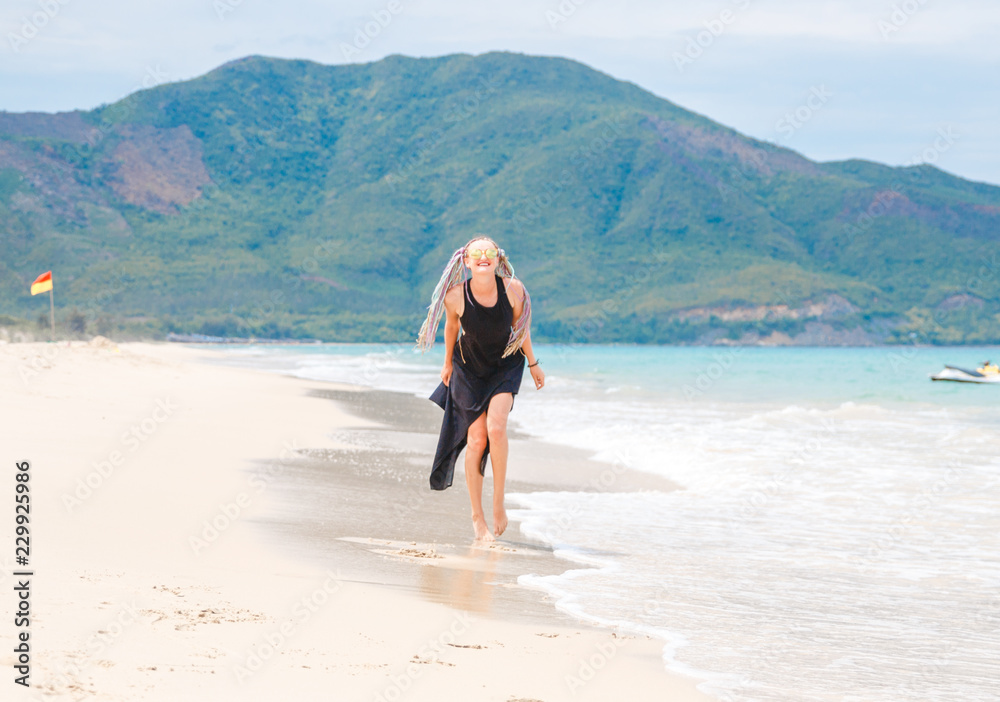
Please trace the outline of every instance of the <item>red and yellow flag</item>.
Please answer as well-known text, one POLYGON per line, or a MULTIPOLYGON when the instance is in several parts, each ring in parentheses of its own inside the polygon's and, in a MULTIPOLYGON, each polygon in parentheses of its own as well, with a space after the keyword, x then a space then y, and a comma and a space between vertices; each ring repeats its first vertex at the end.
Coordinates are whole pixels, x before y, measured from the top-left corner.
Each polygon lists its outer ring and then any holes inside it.
POLYGON ((31 284, 31 295, 35 295, 41 293, 52 290, 53 286, 52 279, 52 271, 48 271, 40 276, 31 284))

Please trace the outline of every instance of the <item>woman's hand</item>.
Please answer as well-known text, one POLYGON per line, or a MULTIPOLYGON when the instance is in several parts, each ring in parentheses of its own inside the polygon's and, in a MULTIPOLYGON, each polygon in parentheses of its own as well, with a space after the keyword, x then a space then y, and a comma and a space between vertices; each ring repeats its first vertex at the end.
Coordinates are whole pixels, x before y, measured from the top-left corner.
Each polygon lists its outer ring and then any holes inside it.
POLYGON ((528 369, 535 383, 536 389, 541 389, 544 385, 545 375, 540 366, 541 365, 536 365, 528 369))
POLYGON ((444 365, 440 375, 442 381, 446 386, 450 386, 450 379, 452 375, 453 369, 453 364, 449 359, 444 365))

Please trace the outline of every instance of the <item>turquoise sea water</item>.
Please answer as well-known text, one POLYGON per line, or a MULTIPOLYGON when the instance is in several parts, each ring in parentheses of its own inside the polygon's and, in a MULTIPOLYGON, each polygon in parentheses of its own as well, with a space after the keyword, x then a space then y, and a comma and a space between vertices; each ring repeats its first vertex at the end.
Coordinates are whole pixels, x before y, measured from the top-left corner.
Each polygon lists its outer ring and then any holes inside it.
MULTIPOLYGON (((601 481, 610 486, 623 471, 646 471, 666 476, 682 487, 674 492, 609 493, 599 485, 580 485, 588 491, 510 495, 511 513, 524 533, 552 544, 570 563, 567 573, 551 577, 522 576, 521 583, 553 594, 561 609, 587 619, 663 638, 665 666, 704 679, 703 689, 725 700, 997 700, 1000 660, 1000 387, 929 381, 945 362, 967 368, 1000 356, 1000 348, 873 348, 853 349, 720 347, 543 346, 535 348, 549 379, 541 392, 524 383, 510 418, 519 430, 552 442, 592 449, 608 466, 601 481)), ((429 396, 434 389, 443 355, 441 347, 421 357, 404 345, 326 345, 319 347, 239 347, 230 350, 233 363, 429 396)))

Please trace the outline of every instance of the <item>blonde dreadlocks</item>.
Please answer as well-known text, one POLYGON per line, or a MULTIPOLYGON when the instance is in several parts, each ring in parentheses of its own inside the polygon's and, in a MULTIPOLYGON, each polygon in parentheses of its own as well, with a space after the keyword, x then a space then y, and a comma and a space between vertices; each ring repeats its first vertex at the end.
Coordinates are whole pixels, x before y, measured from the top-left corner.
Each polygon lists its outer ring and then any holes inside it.
MULTIPOLYGON (((465 280, 463 263, 469 244, 484 239, 490 241, 498 251, 498 263, 495 274, 499 277, 515 277, 514 269, 504 251, 489 237, 479 234, 453 253, 433 293, 427 316, 419 331, 416 343, 423 353, 429 350, 434 344, 440 320, 443 315, 445 294, 453 286, 465 280)), ((528 334, 531 317, 530 298, 525 288, 522 315, 512 326, 510 336, 502 357, 507 357, 520 348, 528 334)))

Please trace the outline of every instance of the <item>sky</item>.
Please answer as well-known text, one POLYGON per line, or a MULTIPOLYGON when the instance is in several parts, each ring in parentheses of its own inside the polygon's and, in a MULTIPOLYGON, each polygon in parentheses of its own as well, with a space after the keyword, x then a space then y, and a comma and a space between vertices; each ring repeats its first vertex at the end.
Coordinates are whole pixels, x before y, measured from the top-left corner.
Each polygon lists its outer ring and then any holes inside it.
POLYGON ((995 0, 722 0, 695 2, 672 0, 506 0, 497 3, 478 0, 212 0, 3 0, 0 14, 0 110, 15 112, 87 109, 115 101, 144 86, 196 77, 230 60, 254 54, 338 64, 374 61, 394 53, 420 57, 501 50, 572 58, 751 136, 794 149, 815 161, 861 158, 897 166, 928 162, 963 178, 1000 185, 1000 3, 995 0))

